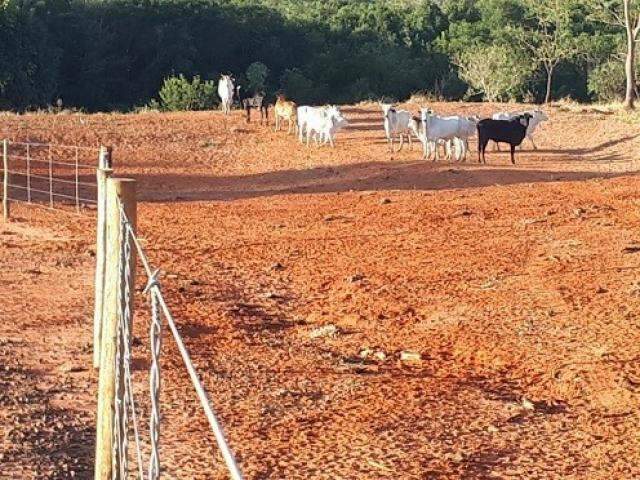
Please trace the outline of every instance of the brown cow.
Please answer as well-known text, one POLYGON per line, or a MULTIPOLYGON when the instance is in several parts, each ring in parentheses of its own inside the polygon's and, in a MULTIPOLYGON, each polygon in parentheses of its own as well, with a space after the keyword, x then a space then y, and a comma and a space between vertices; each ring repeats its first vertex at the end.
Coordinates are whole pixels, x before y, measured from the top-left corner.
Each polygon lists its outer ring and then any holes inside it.
POLYGON ((288 128, 287 133, 291 134, 293 129, 294 134, 297 129, 297 106, 295 102, 287 100, 285 96, 279 93, 274 109, 275 121, 275 131, 280 131, 281 121, 286 120, 288 121, 288 128))

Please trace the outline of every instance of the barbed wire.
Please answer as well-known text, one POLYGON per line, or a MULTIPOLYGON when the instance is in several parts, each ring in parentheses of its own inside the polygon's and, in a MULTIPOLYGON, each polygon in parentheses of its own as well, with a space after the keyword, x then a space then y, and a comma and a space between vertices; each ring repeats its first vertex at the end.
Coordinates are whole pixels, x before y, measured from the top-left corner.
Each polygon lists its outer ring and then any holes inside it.
POLYGON ((159 271, 151 269, 147 256, 121 204, 119 204, 121 214, 124 219, 123 229, 131 240, 141 262, 148 280, 144 293, 149 295, 151 303, 152 319, 150 330, 152 357, 150 377, 150 390, 152 405, 150 423, 151 453, 149 463, 148 480, 157 480, 161 473, 159 454, 160 426, 160 414, 159 397, 161 384, 160 379, 160 354, 161 346, 162 316, 166 320, 207 418, 232 480, 244 480, 234 456, 229 446, 222 428, 214 412, 209 398, 198 375, 162 293, 158 279, 159 271))

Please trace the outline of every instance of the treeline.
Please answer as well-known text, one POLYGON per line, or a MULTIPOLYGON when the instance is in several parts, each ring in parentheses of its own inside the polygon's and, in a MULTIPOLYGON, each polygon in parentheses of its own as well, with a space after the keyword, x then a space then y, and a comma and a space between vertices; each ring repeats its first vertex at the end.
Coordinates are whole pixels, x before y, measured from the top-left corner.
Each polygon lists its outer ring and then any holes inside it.
MULTIPOLYGON (((281 90, 303 103, 328 102, 344 103, 376 98, 402 99, 419 90, 447 99, 522 99, 541 102, 546 96, 549 77, 549 98, 570 97, 580 100, 612 100, 624 95, 625 30, 599 15, 597 0, 155 0, 0 0, 0 108, 22 110, 50 105, 61 99, 64 106, 90 110, 129 110, 158 98, 159 89, 167 77, 182 74, 188 78, 216 79, 221 72, 233 72, 242 82, 249 66, 258 62, 267 66, 266 88, 272 92, 281 90), (551 77, 549 73, 549 57, 553 57, 551 77)), ((601 0, 611 8, 618 8, 613 0, 601 0)))

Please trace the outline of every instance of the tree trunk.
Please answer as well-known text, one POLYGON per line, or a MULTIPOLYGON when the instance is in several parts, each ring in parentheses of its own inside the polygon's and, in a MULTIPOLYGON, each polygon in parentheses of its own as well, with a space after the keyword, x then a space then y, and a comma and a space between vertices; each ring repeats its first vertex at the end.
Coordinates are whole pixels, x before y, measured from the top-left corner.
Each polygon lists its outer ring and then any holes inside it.
POLYGON ((631 19, 630 8, 630 0, 624 0, 625 14, 625 22, 627 41, 627 55, 625 64, 626 86, 624 105, 626 109, 635 109, 635 38, 635 34, 631 19))
POLYGON ((552 84, 554 69, 553 67, 547 67, 547 79, 546 92, 544 104, 549 104, 551 100, 551 94, 552 84))
POLYGON ((625 64, 626 84, 626 92, 625 96, 624 107, 628 109, 635 109, 635 41, 630 31, 628 33, 627 52, 627 56, 625 64))

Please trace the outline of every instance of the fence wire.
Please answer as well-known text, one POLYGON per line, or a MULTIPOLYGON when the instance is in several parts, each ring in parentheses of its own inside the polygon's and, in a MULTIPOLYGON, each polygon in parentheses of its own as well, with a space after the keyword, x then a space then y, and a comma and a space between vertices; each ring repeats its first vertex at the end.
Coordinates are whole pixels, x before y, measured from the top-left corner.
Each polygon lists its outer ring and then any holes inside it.
POLYGON ((95 172, 98 166, 99 148, 9 141, 5 140, 6 149, 3 153, 3 161, 0 165, 1 178, 8 174, 8 186, 7 199, 12 202, 23 203, 58 210, 81 212, 88 209, 94 209, 97 204, 97 182, 95 172))
POLYGON ((161 371, 160 364, 163 320, 167 323, 172 334, 221 452, 232 480, 243 480, 242 475, 229 446, 220 424, 214 412, 207 394, 201 382, 163 295, 158 278, 159 271, 151 269, 147 256, 121 204, 120 206, 121 233, 119 269, 121 284, 119 290, 119 329, 116 356, 116 372, 122 371, 124 378, 120 378, 116 373, 116 414, 113 425, 113 478, 127 479, 130 472, 127 453, 129 432, 129 418, 131 418, 136 447, 137 476, 141 479, 145 478, 141 448, 141 436, 138 427, 138 419, 132 385, 130 364, 131 360, 130 332, 131 316, 133 309, 133 287, 130 283, 134 252, 140 260, 147 280, 143 294, 149 299, 151 318, 149 333, 151 360, 149 375, 150 396, 149 431, 149 457, 146 475, 147 480, 159 480, 161 473, 161 464, 159 452, 161 425, 160 393, 161 385, 161 371))

